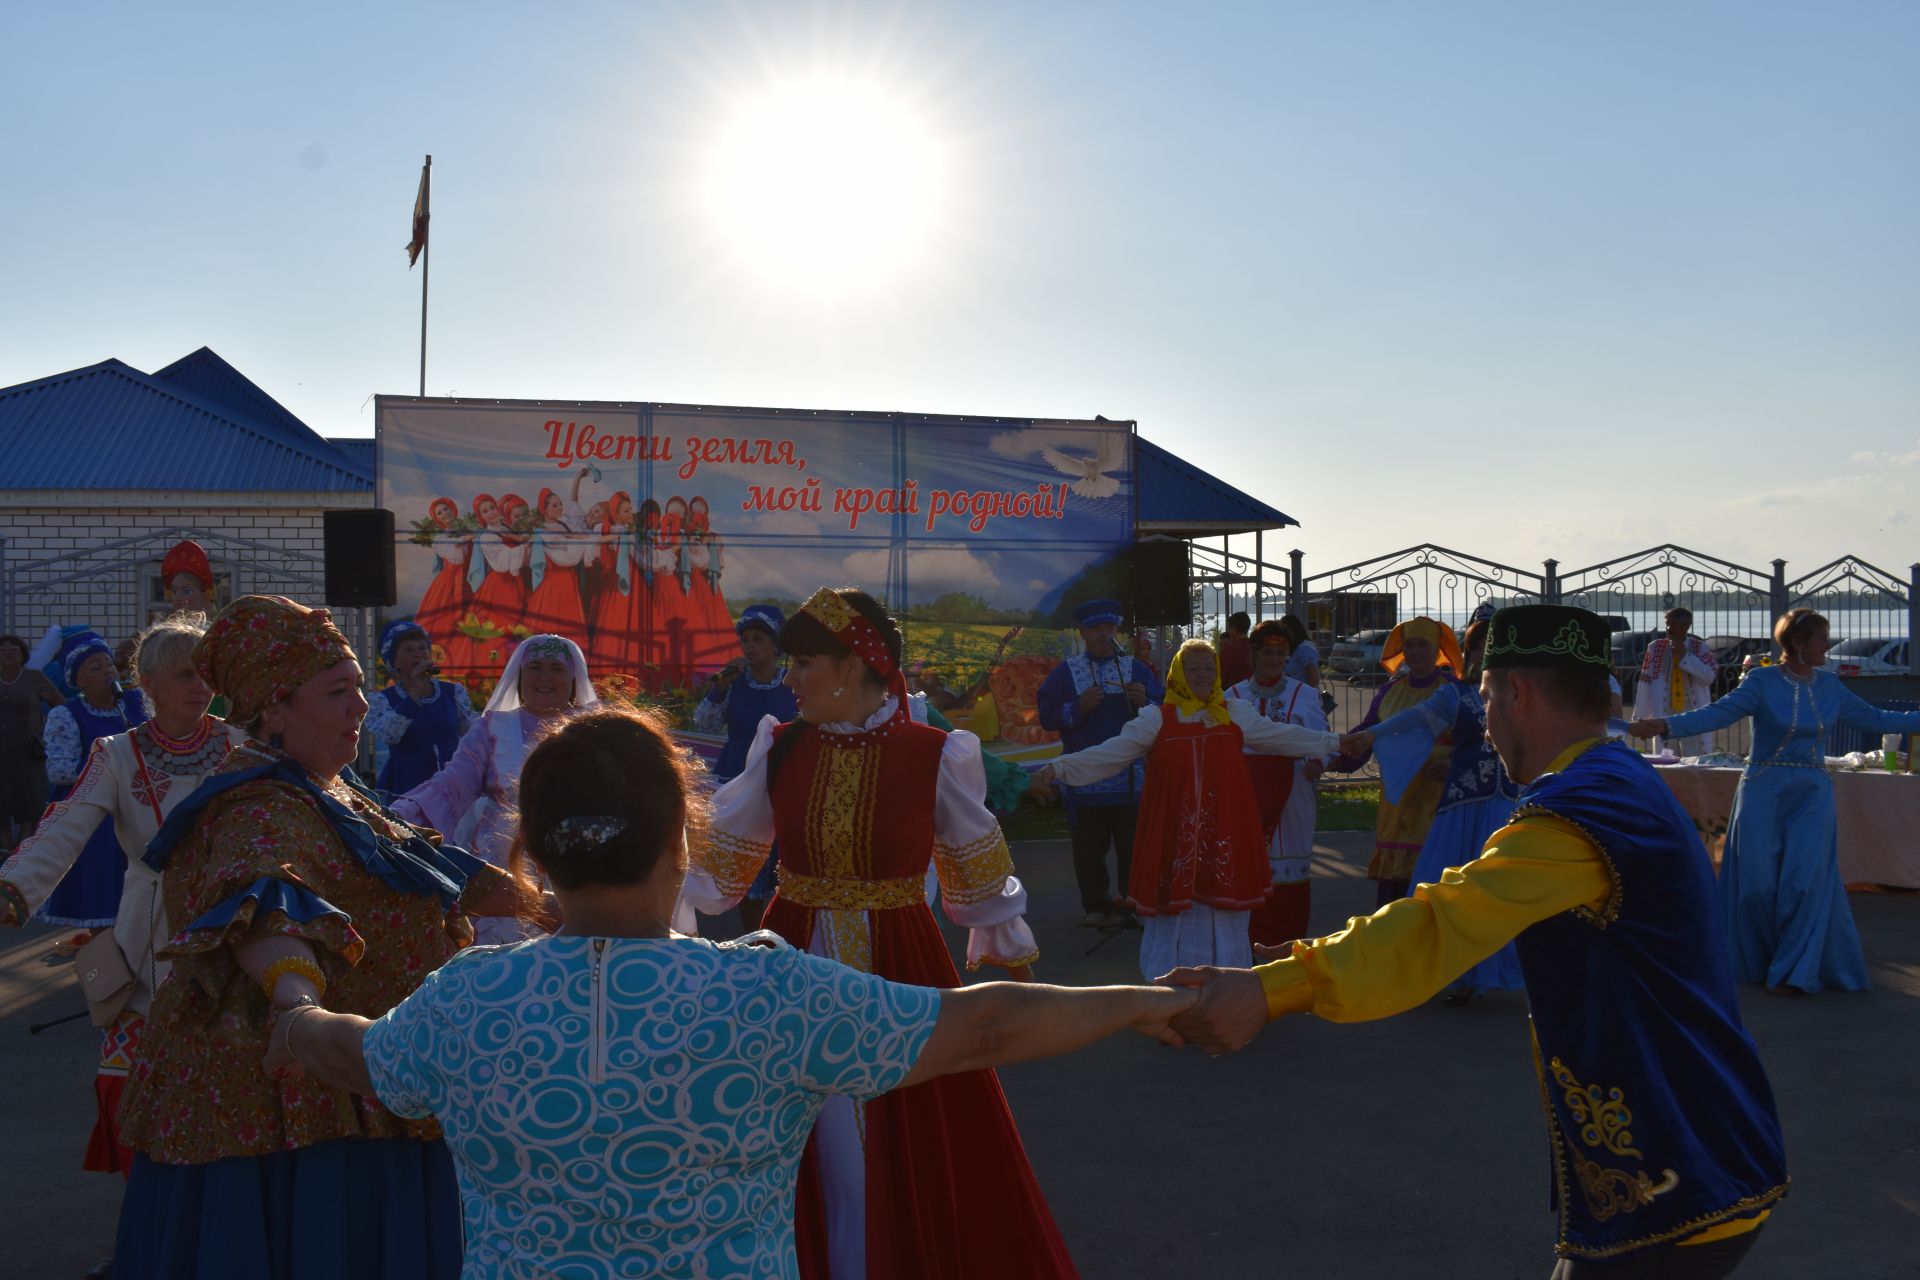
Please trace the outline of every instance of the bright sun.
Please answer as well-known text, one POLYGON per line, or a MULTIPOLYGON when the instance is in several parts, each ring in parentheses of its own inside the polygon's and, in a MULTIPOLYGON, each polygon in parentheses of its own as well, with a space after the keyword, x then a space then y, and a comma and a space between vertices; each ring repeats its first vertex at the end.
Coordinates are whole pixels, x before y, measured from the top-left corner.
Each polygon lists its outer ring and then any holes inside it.
POLYGON ((732 104, 710 146, 704 184, 704 211, 725 253, 751 277, 776 289, 839 296, 895 285, 927 265, 944 233, 950 196, 951 150, 923 112, 907 98, 869 81, 818 74, 780 81, 732 104))

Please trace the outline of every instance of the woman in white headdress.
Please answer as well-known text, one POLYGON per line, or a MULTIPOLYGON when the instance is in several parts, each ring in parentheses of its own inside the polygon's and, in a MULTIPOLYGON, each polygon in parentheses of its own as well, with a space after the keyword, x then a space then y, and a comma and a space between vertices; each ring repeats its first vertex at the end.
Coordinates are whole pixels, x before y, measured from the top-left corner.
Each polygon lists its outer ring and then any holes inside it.
MULTIPOLYGON (((516 830, 519 775, 528 752, 576 709, 598 702, 583 653, 574 640, 542 633, 518 644, 483 713, 464 736, 451 759, 437 774, 393 802, 393 811, 407 821, 452 835, 476 801, 483 801, 472 839, 472 852, 504 870, 516 830)), ((476 941, 483 944, 514 942, 537 933, 537 927, 514 917, 476 918, 476 941)))

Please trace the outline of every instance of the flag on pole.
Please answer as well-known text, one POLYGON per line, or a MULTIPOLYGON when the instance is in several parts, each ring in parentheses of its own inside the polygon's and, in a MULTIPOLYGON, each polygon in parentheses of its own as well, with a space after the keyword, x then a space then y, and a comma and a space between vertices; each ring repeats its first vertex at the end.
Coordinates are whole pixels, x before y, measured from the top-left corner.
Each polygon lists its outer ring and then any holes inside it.
POLYGON ((412 216, 411 238, 405 248, 409 258, 409 268, 415 264, 427 245, 429 218, 429 168, 424 164, 412 216))

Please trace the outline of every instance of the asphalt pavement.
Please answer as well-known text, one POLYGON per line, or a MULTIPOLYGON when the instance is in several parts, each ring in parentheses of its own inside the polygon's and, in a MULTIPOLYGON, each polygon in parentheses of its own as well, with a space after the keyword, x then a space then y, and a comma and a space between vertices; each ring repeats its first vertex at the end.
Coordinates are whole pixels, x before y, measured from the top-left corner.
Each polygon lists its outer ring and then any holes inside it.
MULTIPOLYGON (((1083 1274, 1090 1279, 1206 1275, 1332 1279, 1411 1276, 1443 1280, 1544 1280, 1552 1265, 1544 1118, 1527 1047, 1525 999, 1509 992, 1458 1010, 1434 1003, 1389 1021, 1343 1027, 1301 1017, 1271 1028, 1244 1052, 1217 1060, 1124 1035, 1073 1057, 1009 1068, 1001 1075, 1038 1177, 1083 1274)), ((1877 988, 1869 993, 1792 999, 1743 988, 1743 1011, 1771 1074, 1785 1125, 1794 1186, 1740 1273, 1741 1280, 1891 1280, 1920 1273, 1920 894, 1851 895, 1877 988)), ((110 1251, 121 1182, 77 1168, 91 1122, 96 1036, 82 1019, 30 1037, 27 1026, 82 1007, 70 968, 41 962, 58 931, 31 928, 0 939, 0 1200, 8 1209, 0 1241, 0 1275, 13 1280, 72 1280, 110 1251)), ((1137 934, 1102 940, 1074 923, 1080 914, 1064 841, 1023 843, 1015 851, 1043 952, 1037 971, 1044 980, 1084 985, 1137 979, 1137 934)), ((1323 834, 1315 869, 1314 928, 1328 931, 1371 906, 1372 886, 1363 878, 1365 835, 1323 834)))

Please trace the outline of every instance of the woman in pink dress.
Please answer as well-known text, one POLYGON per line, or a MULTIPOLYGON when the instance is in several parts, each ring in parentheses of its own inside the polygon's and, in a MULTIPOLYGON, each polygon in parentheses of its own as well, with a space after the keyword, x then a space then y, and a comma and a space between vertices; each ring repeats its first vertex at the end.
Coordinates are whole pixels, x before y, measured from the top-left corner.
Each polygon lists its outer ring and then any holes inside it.
POLYGON ((579 567, 591 544, 577 494, 588 473, 584 469, 575 477, 571 498, 564 500, 552 489, 543 487, 538 496, 538 517, 529 548, 529 565, 533 587, 527 602, 524 624, 535 631, 561 635, 583 645, 588 641, 587 618, 581 586, 579 567))
POLYGON ((694 666, 701 671, 722 667, 733 658, 737 643, 733 629, 733 620, 719 587, 723 565, 723 542, 710 528, 708 504, 704 497, 696 496, 687 505, 687 529, 685 535, 690 582, 689 597, 693 618, 694 666))
POLYGON ((448 497, 436 497, 429 507, 429 517, 439 528, 433 535, 434 575, 422 597, 414 619, 429 636, 449 638, 456 636, 458 624, 469 608, 471 596, 467 573, 473 535, 455 527, 459 518, 458 506, 448 497))

